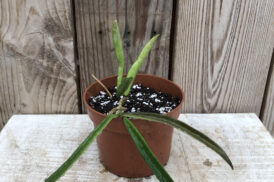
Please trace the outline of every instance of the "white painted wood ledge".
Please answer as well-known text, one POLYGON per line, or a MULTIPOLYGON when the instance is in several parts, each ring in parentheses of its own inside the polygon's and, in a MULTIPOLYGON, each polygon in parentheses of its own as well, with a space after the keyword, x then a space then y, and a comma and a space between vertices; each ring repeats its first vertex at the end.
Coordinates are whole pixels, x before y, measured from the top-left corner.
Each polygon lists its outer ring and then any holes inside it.
MULTIPOLYGON (((181 114, 180 119, 203 132, 220 144, 228 154, 234 164, 235 170, 232 171, 226 163, 216 154, 202 144, 175 129, 173 140, 171 155, 166 168, 175 181, 205 182, 210 181, 229 181, 233 182, 238 181, 266 181, 273 182, 274 176, 274 141, 271 135, 267 131, 255 114, 181 114)), ((58 167, 62 164, 92 129, 93 125, 87 115, 14 115, 5 127, 0 134, 0 182, 27 181, 42 181, 58 167)), ((72 167, 60 180, 61 181, 130 181, 157 181, 155 176, 142 179, 133 179, 121 178, 105 170, 99 161, 96 143, 95 141, 72 167)))

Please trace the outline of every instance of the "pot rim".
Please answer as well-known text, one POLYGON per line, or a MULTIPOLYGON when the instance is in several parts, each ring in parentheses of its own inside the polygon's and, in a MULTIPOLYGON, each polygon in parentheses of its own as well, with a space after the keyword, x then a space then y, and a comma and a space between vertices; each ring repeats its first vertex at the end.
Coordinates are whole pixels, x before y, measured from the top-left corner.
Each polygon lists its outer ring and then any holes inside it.
MULTIPOLYGON (((184 101, 185 96, 184 93, 184 92, 181 87, 179 87, 176 83, 172 81, 162 77, 149 74, 137 74, 136 77, 139 75, 142 76, 147 76, 154 77, 165 80, 166 81, 170 83, 171 84, 172 84, 179 89, 182 95, 182 98, 180 100, 180 104, 169 112, 164 114, 165 115, 169 114, 167 113, 172 113, 177 107, 181 106, 184 101)), ((107 115, 97 111, 94 109, 89 105, 87 100, 86 97, 88 90, 89 90, 96 84, 98 83, 96 81, 90 85, 86 88, 82 97, 82 99, 84 103, 85 106, 90 110, 91 110, 96 113, 102 116, 102 117, 106 117, 107 115)), ((109 76, 99 80, 101 81, 101 82, 106 79, 112 78, 113 77, 117 77, 117 75, 111 75, 113 76, 109 76)), ((127 74, 122 75, 124 76, 127 74)))

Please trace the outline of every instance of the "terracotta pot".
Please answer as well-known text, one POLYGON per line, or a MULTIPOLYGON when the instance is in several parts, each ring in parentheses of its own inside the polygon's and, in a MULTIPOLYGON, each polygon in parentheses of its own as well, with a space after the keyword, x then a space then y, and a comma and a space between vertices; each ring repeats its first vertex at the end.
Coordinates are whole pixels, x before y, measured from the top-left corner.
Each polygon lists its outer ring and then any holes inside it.
MULTIPOLYGON (((107 170, 119 176, 136 178, 134 177, 144 177, 153 174, 139 153, 135 145, 127 131, 121 118, 118 118, 111 121, 109 124, 97 138, 97 142, 101 162, 107 170)), ((135 120, 131 120, 145 139, 147 143, 162 165, 165 165, 168 161, 170 153, 173 128, 164 124, 142 120, 135 120)), ((184 94, 181 88, 174 83, 166 79, 152 75, 138 74, 136 77, 135 82, 162 92, 171 94, 173 96, 180 98, 180 104, 170 112, 165 115, 167 115, 177 119, 180 113, 184 98, 184 94)), ((98 95, 99 91, 104 90, 96 81, 86 89, 83 96, 84 103, 88 110, 88 114, 96 127, 106 116, 105 115, 96 111, 87 104, 90 97, 98 95)), ((116 76, 112 76, 101 80, 101 82, 109 88, 111 88, 116 85, 116 76)))

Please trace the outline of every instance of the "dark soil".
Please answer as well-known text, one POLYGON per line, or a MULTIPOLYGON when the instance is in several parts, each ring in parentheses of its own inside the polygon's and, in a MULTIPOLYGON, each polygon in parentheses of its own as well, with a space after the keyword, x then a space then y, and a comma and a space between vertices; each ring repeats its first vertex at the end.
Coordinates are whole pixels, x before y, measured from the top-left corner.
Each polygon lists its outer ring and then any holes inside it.
MULTIPOLYGON (((150 112, 159 113, 163 114, 169 112, 180 104, 179 98, 175 98, 168 94, 156 91, 154 89, 142 86, 141 84, 136 84, 132 86, 131 91, 123 105, 126 109, 125 112, 150 112)), ((100 91, 99 95, 90 98, 89 105, 94 109, 104 114, 106 114, 115 107, 117 107, 120 99, 116 95, 116 87, 109 89, 113 97, 111 100, 109 96, 105 91, 100 91)))

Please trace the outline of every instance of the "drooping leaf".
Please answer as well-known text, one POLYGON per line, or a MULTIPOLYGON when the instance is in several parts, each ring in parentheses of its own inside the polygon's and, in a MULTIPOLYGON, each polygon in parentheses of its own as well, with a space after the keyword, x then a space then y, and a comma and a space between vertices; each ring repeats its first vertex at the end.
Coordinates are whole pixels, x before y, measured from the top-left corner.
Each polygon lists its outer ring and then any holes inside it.
POLYGON ((122 41, 120 35, 119 28, 117 22, 117 20, 115 20, 112 26, 112 39, 115 52, 116 58, 118 62, 117 85, 117 87, 121 84, 123 75, 124 65, 124 59, 123 50, 122 41))
POLYGON ((141 134, 140 134, 138 130, 130 120, 125 117, 123 119, 126 127, 136 146, 139 152, 145 161, 156 176, 161 182, 172 182, 173 180, 162 166, 148 146, 141 134))
POLYGON ((122 96, 123 94, 124 96, 124 92, 129 88, 127 87, 131 86, 131 81, 132 83, 133 79, 132 77, 128 78, 126 77, 122 77, 122 81, 120 85, 120 86, 117 87, 117 92, 116 92, 118 97, 122 96))
POLYGON ((158 37, 160 35, 158 34, 154 36, 145 46, 142 50, 140 54, 137 59, 131 67, 127 75, 127 79, 128 78, 132 77, 133 78, 133 82, 132 80, 130 87, 126 90, 125 95, 126 97, 129 94, 130 90, 137 73, 138 73, 138 71, 142 64, 144 60, 147 56, 153 45, 153 44, 158 37))
POLYGON ((52 174, 46 179, 45 178, 45 182, 53 182, 58 180, 73 164, 83 153, 90 145, 94 140, 102 131, 109 123, 113 118, 118 117, 118 115, 112 114, 110 114, 102 121, 100 123, 88 136, 78 147, 66 161, 52 174))
POLYGON ((233 170, 233 165, 231 161, 223 149, 216 143, 204 134, 183 122, 165 115, 157 114, 158 113, 141 112, 138 112, 134 113, 123 113, 122 115, 126 117, 137 119, 142 119, 151 121, 158 122, 169 125, 180 130, 193 137, 204 144, 210 148, 222 157, 230 166, 233 170))

